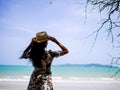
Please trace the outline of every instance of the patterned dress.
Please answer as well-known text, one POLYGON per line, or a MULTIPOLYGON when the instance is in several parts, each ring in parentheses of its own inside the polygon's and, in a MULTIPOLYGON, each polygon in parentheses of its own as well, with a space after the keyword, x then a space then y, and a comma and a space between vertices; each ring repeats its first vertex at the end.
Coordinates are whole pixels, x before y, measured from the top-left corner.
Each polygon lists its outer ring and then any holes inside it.
POLYGON ((62 52, 60 51, 56 51, 58 52, 53 51, 49 50, 51 51, 46 51, 46 53, 43 57, 40 63, 41 63, 41 67, 40 68, 36 67, 34 67, 34 70, 31 76, 29 84, 27 90, 53 90, 52 79, 51 66, 52 60, 53 62, 54 57, 57 57, 62 55, 62 52))

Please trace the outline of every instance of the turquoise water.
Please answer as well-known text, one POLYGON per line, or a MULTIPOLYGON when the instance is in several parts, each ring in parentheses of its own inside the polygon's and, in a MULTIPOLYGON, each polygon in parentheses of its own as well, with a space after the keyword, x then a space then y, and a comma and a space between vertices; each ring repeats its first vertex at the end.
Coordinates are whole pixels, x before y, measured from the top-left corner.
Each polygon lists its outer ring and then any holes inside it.
MULTIPOLYGON (((60 76, 58 75, 65 77, 72 76, 76 77, 89 78, 104 77, 108 78, 112 76, 113 74, 114 76, 114 73, 118 70, 120 69, 118 68, 112 68, 110 71, 110 68, 104 67, 94 67, 80 66, 56 66, 58 67, 53 67, 53 72, 54 70, 53 74, 56 76, 60 76)), ((117 76, 116 74, 116 78, 120 78, 120 72, 117 76)))
MULTIPOLYGON (((52 66, 52 69, 53 79, 58 80, 79 80, 84 78, 85 79, 111 79, 111 78, 120 68, 116 67, 110 69, 110 67, 106 66, 97 66, 91 65, 93 66, 89 65, 59 65, 57 66, 52 66)), ((19 66, 11 65, 13 66, 9 65, 0 65, 0 81, 13 81, 11 80, 16 81, 14 80, 23 81, 28 81, 33 70, 33 67, 31 66, 19 66)), ((119 80, 120 80, 120 71, 114 78, 114 79, 119 80)))

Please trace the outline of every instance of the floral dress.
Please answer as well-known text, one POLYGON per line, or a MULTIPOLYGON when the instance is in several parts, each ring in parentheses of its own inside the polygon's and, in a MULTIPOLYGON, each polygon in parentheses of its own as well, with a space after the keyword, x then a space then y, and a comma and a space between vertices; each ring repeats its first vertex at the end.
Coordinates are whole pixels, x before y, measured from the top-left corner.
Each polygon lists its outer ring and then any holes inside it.
POLYGON ((62 52, 61 51, 57 51, 57 52, 49 50, 50 51, 46 51, 46 53, 43 57, 40 64, 42 65, 42 66, 38 68, 39 67, 34 67, 34 70, 31 76, 29 84, 27 90, 53 90, 52 80, 51 65, 52 62, 54 57, 57 57, 62 55, 62 52))

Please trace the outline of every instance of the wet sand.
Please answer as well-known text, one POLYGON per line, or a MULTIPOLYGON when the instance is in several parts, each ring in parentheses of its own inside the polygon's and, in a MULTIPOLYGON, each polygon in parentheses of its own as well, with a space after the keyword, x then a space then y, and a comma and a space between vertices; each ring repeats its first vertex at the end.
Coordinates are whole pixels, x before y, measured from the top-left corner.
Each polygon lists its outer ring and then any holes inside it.
MULTIPOLYGON (((119 90, 120 88, 120 82, 106 82, 108 81, 104 82, 97 82, 91 81, 93 82, 89 81, 82 82, 84 81, 80 82, 53 82, 54 90, 119 90)), ((0 90, 26 90, 28 83, 28 81, 0 81, 0 90)))

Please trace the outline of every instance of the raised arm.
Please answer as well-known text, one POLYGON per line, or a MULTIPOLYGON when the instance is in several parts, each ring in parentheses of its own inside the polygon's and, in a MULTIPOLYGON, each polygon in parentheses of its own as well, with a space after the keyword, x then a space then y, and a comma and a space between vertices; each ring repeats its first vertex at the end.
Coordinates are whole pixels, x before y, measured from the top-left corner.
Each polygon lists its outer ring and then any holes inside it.
POLYGON ((48 40, 50 40, 58 45, 62 50, 62 55, 67 54, 69 52, 67 48, 63 45, 55 38, 51 36, 48 36, 48 40))

